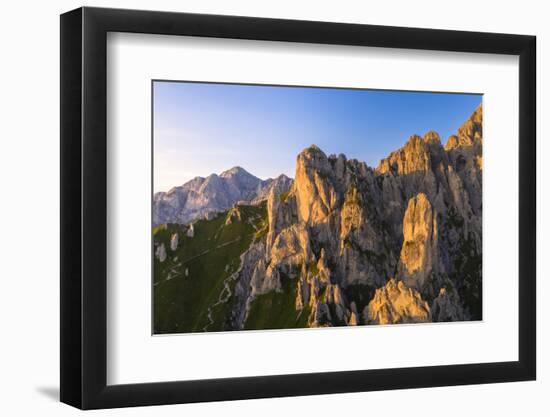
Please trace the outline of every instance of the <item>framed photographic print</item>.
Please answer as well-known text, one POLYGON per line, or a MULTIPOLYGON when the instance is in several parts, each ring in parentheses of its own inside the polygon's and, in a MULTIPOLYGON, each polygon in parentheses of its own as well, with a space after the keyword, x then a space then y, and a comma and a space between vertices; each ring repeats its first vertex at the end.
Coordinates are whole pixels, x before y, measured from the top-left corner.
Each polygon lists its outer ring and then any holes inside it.
POLYGON ((85 409, 531 380, 536 376, 535 257, 536 238, 535 147, 535 37, 527 36, 242 17, 92 8, 81 8, 61 15, 61 401, 85 409))

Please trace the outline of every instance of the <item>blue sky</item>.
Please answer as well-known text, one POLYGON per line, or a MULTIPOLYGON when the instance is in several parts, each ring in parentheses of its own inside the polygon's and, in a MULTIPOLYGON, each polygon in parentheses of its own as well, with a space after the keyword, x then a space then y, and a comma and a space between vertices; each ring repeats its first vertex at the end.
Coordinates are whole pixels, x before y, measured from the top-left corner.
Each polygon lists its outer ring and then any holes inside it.
POLYGON ((218 173, 237 165, 261 178, 275 177, 282 173, 294 177, 296 155, 307 146, 315 143, 327 154, 343 153, 348 157, 364 161, 374 168, 382 158, 403 145, 412 134, 423 134, 430 130, 438 131, 444 143, 470 115, 482 100, 482 95, 407 92, 379 90, 364 90, 196 83, 154 81, 154 191, 166 191, 195 177, 218 173))

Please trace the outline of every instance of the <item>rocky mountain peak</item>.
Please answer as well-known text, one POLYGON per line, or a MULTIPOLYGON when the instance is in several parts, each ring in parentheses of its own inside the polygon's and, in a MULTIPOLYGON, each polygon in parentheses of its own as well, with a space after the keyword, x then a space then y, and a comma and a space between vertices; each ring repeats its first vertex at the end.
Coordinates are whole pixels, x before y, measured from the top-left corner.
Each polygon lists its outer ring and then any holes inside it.
POLYGON ((225 171, 220 174, 220 177, 225 178, 229 178, 237 176, 243 177, 247 177, 258 178, 251 174, 243 168, 239 166, 235 166, 230 169, 225 171))
POLYGON ((325 153, 316 146, 312 145, 300 153, 297 158, 295 179, 293 189, 296 197, 299 217, 301 221, 317 223, 322 221, 327 216, 337 199, 337 195, 331 180, 333 173, 331 165, 325 153))
POLYGON ((433 131, 430 131, 426 133, 423 138, 426 143, 435 142, 440 143, 440 136, 437 132, 433 131))
POLYGON ((426 134, 426 139, 416 134, 411 136, 403 147, 396 151, 392 152, 389 156, 381 161, 376 171, 381 174, 390 173, 398 175, 407 175, 415 172, 431 170, 430 151, 430 145, 436 138, 433 133, 426 134))
POLYGON ((280 174, 279 176, 274 179, 274 181, 284 182, 288 181, 292 181, 292 178, 291 178, 284 174, 280 174))
POLYGON ((394 279, 389 279, 386 285, 376 290, 375 295, 363 312, 365 322, 369 324, 417 323, 430 321, 430 308, 427 302, 423 300, 419 292, 406 286, 402 281, 397 281, 394 279))
POLYGON ((480 104, 468 119, 458 130, 456 135, 451 135, 445 145, 445 150, 450 151, 459 147, 464 148, 480 146, 482 141, 482 124, 483 118, 482 105, 480 104))
POLYGON ((236 166, 219 174, 214 173, 205 178, 197 177, 181 186, 175 187, 167 193, 162 192, 156 193, 153 199, 153 223, 157 225, 165 223, 174 223, 185 224, 202 217, 226 210, 238 202, 257 204, 267 199, 269 191, 274 188, 280 193, 288 190, 294 181, 283 174, 274 179, 263 180, 251 174, 240 166, 236 166))
POLYGON ((296 171, 296 175, 298 175, 298 172, 303 173, 314 171, 327 174, 330 170, 330 167, 327 156, 319 147, 315 145, 311 145, 298 154, 297 159, 296 171))
POLYGON ((205 178, 205 180, 201 185, 201 189, 203 190, 207 188, 208 187, 213 188, 211 187, 217 188, 221 182, 222 182, 221 177, 214 173, 205 178))
POLYGON ((316 144, 312 144, 308 147, 306 148, 301 152, 308 152, 308 151, 313 153, 318 152, 324 153, 323 152, 316 144))

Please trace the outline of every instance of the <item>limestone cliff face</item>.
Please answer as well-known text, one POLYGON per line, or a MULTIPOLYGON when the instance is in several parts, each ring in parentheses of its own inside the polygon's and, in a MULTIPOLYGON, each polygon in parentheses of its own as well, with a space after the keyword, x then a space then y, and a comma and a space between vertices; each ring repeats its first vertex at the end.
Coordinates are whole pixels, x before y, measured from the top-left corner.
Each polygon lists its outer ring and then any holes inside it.
POLYGON ((406 286, 403 282, 391 278, 385 286, 376 290, 374 297, 365 309, 364 314, 364 319, 367 324, 385 324, 408 323, 418 323, 431 321, 430 309, 428 303, 423 300, 419 292, 406 286))
POLYGON ((439 322, 450 321, 459 321, 466 320, 470 317, 465 313, 458 295, 455 290, 450 293, 445 288, 441 288, 439 294, 434 300, 431 309, 433 321, 439 322))
POLYGON ((394 173, 398 175, 407 175, 419 172, 425 172, 431 169, 431 156, 428 145, 431 142, 435 141, 439 142, 439 136, 431 131, 425 138, 415 135, 411 136, 404 147, 396 151, 391 153, 389 157, 381 161, 377 171, 382 174, 389 173, 394 173))
POLYGON ((482 108, 480 105, 470 117, 458 130, 457 135, 452 135, 449 139, 445 147, 446 150, 450 150, 462 147, 477 147, 482 145, 482 108))
POLYGON ((397 275, 407 286, 421 290, 426 286, 432 275, 440 272, 438 247, 437 218, 437 214, 427 197, 424 193, 420 193, 409 200, 403 219, 403 244, 400 256, 397 275))
MULTIPOLYGON (((245 263, 241 280, 247 284, 239 290, 248 307, 261 294, 284 291, 285 283, 290 283, 295 292, 294 308, 307 316, 307 326, 323 326, 400 323, 481 319, 482 110, 481 105, 443 147, 438 133, 428 132, 424 136, 412 135, 402 148, 393 152, 374 169, 356 160, 349 160, 343 155, 327 155, 315 145, 306 148, 297 156, 295 180, 285 192, 272 188, 267 196, 268 230, 260 245, 253 248, 254 256, 244 256, 245 263)), ((246 319, 247 308, 240 307, 235 325, 238 329, 246 319)))
POLYGON ((307 224, 316 224, 324 222, 329 214, 335 206, 338 198, 333 184, 330 178, 333 174, 333 170, 325 154, 317 147, 317 146, 313 145, 299 154, 297 160, 294 193, 296 199, 298 210, 298 220, 307 224))

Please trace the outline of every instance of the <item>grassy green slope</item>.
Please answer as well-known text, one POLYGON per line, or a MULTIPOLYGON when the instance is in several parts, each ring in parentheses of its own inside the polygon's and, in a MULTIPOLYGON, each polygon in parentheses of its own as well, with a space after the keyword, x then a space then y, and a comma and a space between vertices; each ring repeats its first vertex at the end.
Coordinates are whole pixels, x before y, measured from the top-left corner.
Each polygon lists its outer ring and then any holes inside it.
MULTIPOLYGON (((224 281, 239 268, 240 255, 249 247, 266 223, 266 205, 262 204, 257 206, 239 206, 241 220, 236 219, 229 224, 225 224, 228 212, 223 213, 211 220, 199 220, 194 225, 194 238, 186 237, 187 226, 171 224, 156 227, 153 231, 155 243, 164 243, 168 257, 163 263, 155 257, 154 264, 154 333, 178 333, 202 331, 208 323, 208 331, 223 330, 229 314, 231 299, 212 310, 213 324, 208 318, 208 309, 218 301, 224 288, 224 281), (172 252, 169 244, 172 233, 178 233, 180 241, 177 250, 172 252), (184 273, 188 269, 188 276, 184 273)), ((232 292, 235 282, 228 280, 232 292)))
POLYGON ((284 277, 282 281, 282 292, 274 291, 257 296, 252 302, 244 327, 245 330, 274 329, 302 328, 307 327, 307 321, 309 314, 309 308, 306 307, 301 313, 296 310, 295 305, 297 286, 297 280, 284 277))

